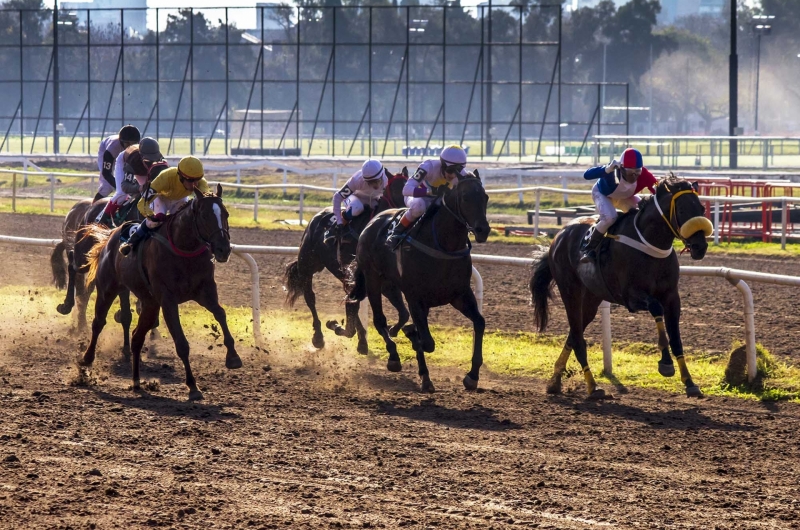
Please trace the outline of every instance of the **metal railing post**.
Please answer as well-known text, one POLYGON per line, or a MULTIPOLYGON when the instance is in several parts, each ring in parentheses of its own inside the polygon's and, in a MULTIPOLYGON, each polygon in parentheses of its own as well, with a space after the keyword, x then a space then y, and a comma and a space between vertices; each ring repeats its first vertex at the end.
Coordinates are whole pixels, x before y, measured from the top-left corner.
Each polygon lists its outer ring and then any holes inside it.
POLYGON ((15 172, 12 177, 12 212, 16 212, 16 201, 17 179, 17 175, 15 172))
POLYGON ((50 213, 54 212, 54 203, 55 181, 55 177, 51 172, 50 177, 50 213))
MULTIPOLYGON (((284 168, 282 173, 283 183, 284 185, 287 184, 287 178, 288 178, 287 174, 287 170, 284 168)), ((285 187, 283 187, 282 192, 285 197, 287 193, 287 188, 285 187)))
MULTIPOLYGON (((565 207, 569 207, 569 194, 564 192, 563 197, 563 202, 565 207)), ((565 191, 566 190, 568 189, 567 178, 563 176, 561 177, 562 181, 562 187, 565 191)))
POLYGON ((534 237, 538 237, 539 233, 539 226, 540 208, 541 190, 537 189, 535 199, 534 222, 534 237))
POLYGON ((719 219, 719 200, 715 198, 714 207, 714 245, 717 246, 719 245, 720 232, 719 219))
POLYGON ((782 228, 781 235, 781 249, 786 250, 787 229, 787 203, 786 199, 782 199, 781 204, 781 213, 782 211, 781 220, 781 224, 782 228))
MULTIPOLYGON (((522 174, 518 172, 517 177, 517 183, 519 188, 522 188, 522 174)), ((518 196, 520 206, 524 205, 524 200, 523 193, 519 191, 518 196)))
POLYGON ((613 363, 612 348, 610 303, 607 301, 603 301, 600 306, 602 330, 602 340, 604 373, 607 377, 613 375, 613 363))
POLYGON ((254 198, 254 205, 253 216, 255 222, 258 222, 258 213, 259 191, 261 191, 257 188, 255 189, 254 198))

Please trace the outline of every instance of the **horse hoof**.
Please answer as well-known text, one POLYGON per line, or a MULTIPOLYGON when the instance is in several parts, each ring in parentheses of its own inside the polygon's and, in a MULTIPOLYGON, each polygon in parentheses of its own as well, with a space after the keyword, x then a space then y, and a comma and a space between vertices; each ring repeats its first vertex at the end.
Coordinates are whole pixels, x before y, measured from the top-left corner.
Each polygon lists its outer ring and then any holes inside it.
POLYGON ((332 331, 334 331, 339 327, 339 323, 335 320, 330 320, 326 322, 326 328, 332 331))
POLYGON ((190 391, 189 396, 189 401, 196 401, 203 400, 204 397, 202 392, 196 389, 190 391))
POLYGON ((602 389, 598 388, 589 394, 588 399, 589 400, 601 400, 608 399, 612 396, 606 394, 606 392, 602 389))
POLYGON ((395 338, 398 334, 401 328, 397 326, 393 326, 389 328, 388 332, 390 337, 395 338))
POLYGON ((368 345, 366 341, 361 342, 360 340, 357 346, 357 353, 363 355, 367 355, 369 352, 368 345))
POLYGON ((473 391, 477 389, 478 385, 478 381, 473 379, 472 379, 468 374, 464 377, 463 382, 465 389, 469 391, 473 391))
POLYGON ((132 390, 137 392, 141 390, 140 381, 136 380, 137 381, 134 381, 132 386, 132 390))
POLYGON ((63 315, 66 315, 70 314, 72 308, 68 307, 64 304, 59 304, 56 309, 57 309, 57 312, 63 315))
POLYGON ((562 390, 562 384, 560 378, 552 378, 548 383, 546 389, 546 393, 553 395, 561 394, 562 390))
POLYGON ((312 343, 315 348, 320 349, 324 347, 325 346, 325 342, 324 337, 321 333, 315 333, 312 339, 312 343))
POLYGON ((235 353, 231 355, 227 356, 225 365, 227 369, 236 369, 241 368, 243 364, 241 358, 235 353))
POLYGON ((388 371, 393 372, 401 372, 402 366, 401 367, 401 363, 398 359, 397 361, 393 360, 389 360, 387 363, 387 367, 388 371))
POLYGON ((424 378, 421 384, 421 391, 424 393, 434 393, 435 391, 434 385, 432 383, 429 378, 424 378))
POLYGON ((671 377, 675 375, 675 371, 674 364, 666 364, 659 362, 658 365, 658 371, 662 376, 667 377, 671 377))
POLYGON ((698 398, 703 396, 703 394, 699 387, 699 386, 693 384, 686 387, 686 393, 687 397, 698 397, 698 398))
POLYGON ((121 323, 121 310, 117 310, 114 315, 114 321, 117 323, 121 323))
POLYGON ((123 348, 122 353, 124 358, 126 362, 130 361, 131 357, 131 352, 130 348, 123 348))

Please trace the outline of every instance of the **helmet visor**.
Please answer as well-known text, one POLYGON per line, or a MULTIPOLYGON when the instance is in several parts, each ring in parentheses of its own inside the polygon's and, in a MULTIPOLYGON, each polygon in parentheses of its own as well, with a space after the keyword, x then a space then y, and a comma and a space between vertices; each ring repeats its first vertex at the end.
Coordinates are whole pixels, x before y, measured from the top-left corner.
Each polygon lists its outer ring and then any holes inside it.
POLYGON ((198 177, 192 177, 188 176, 185 174, 179 169, 177 169, 177 172, 181 181, 187 181, 195 183, 202 179, 203 177, 202 175, 198 177))

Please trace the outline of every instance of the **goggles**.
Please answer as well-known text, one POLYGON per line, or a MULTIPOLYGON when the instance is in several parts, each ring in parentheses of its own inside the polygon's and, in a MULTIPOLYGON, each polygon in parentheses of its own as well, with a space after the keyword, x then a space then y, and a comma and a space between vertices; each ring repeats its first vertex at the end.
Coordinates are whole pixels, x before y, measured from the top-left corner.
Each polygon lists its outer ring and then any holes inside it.
POLYGON ((203 178, 203 176, 198 177, 194 178, 188 176, 181 172, 180 169, 177 169, 177 172, 181 181, 188 181, 193 183, 197 182, 203 178))
POLYGON ((458 164, 443 164, 443 172, 448 173, 460 174, 464 169, 466 165, 458 164))

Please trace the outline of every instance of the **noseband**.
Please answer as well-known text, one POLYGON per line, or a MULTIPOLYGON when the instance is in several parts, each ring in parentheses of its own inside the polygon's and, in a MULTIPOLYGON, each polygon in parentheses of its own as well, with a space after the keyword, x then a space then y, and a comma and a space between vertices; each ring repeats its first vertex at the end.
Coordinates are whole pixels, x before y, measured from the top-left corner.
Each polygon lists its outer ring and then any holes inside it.
POLYGON ((686 194, 692 194, 698 197, 698 193, 692 188, 675 192, 670 189, 669 185, 665 184, 666 190, 672 194, 670 205, 669 218, 665 215, 660 205, 658 198, 658 187, 654 197, 654 201, 657 209, 662 218, 666 222, 674 236, 679 239, 688 246, 687 238, 699 230, 703 230, 707 237, 713 230, 710 222, 704 216, 696 216, 689 219, 682 225, 678 222, 676 208, 676 202, 679 197, 686 194))

